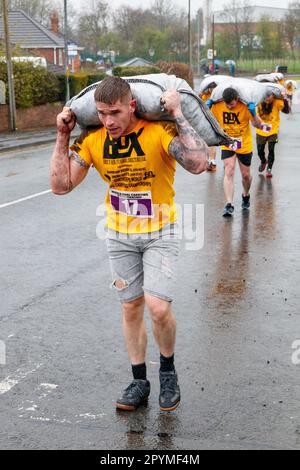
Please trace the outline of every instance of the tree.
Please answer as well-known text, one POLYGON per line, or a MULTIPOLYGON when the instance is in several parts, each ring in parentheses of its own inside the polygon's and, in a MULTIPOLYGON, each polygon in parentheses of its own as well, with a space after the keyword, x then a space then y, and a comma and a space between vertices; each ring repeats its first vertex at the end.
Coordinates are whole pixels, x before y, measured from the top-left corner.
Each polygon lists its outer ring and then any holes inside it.
POLYGON ((286 15, 284 21, 284 32, 286 39, 288 43, 293 56, 295 52, 296 40, 299 36, 300 24, 300 2, 289 3, 289 11, 286 15))
MULTIPOLYGON (((49 25, 50 16, 50 12, 55 9, 59 6, 55 0, 11 0, 9 3, 9 10, 14 10, 21 9, 26 13, 32 18, 41 23, 45 25, 49 25)), ((2 12, 2 2, 0 2, 0 12, 2 12)))
POLYGON ((122 37, 126 41, 130 41, 133 35, 137 28, 140 29, 144 28, 148 26, 154 26, 154 22, 152 13, 148 10, 143 10, 140 8, 134 8, 127 6, 121 6, 117 11, 113 13, 113 27, 114 31, 122 37))
POLYGON ((99 48, 101 36, 107 34, 108 5, 105 1, 99 0, 90 0, 90 2, 87 6, 83 15, 79 16, 78 25, 77 30, 78 42, 82 45, 89 51, 96 54, 99 48))
POLYGON ((187 24, 186 13, 183 13, 175 8, 170 0, 155 0, 151 9, 144 10, 127 6, 121 6, 113 15, 113 29, 115 34, 120 35, 123 41, 123 49, 126 44, 127 50, 127 55, 139 55, 145 58, 149 59, 149 49, 155 50, 154 60, 161 58, 171 57, 176 59, 183 53, 187 53, 187 24))
POLYGON ((227 35, 231 40, 231 44, 233 48, 233 55, 235 59, 240 59, 242 52, 243 48, 252 50, 253 33, 252 30, 252 8, 251 3, 247 0, 240 1, 238 0, 232 0, 231 3, 224 6, 224 11, 223 16, 225 19, 227 24, 230 25, 231 29, 230 34, 229 31, 227 35))
POLYGON ((262 53, 263 54, 265 58, 271 58, 272 56, 272 41, 273 23, 269 17, 265 15, 261 18, 258 28, 258 35, 260 39, 260 46, 262 53))
POLYGON ((155 25, 160 31, 162 31, 173 23, 176 18, 176 8, 171 0, 154 0, 151 9, 152 13, 154 17, 155 25))
POLYGON ((215 34, 215 48, 218 52, 218 58, 222 60, 226 60, 226 59, 234 57, 232 51, 232 45, 234 42, 234 35, 232 31, 226 29, 226 30, 223 31, 215 34))

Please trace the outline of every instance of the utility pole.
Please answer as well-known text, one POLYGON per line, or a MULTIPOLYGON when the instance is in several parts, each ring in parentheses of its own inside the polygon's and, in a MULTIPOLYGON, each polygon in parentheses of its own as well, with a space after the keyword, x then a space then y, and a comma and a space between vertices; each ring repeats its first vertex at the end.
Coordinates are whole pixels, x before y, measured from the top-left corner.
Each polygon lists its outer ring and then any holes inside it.
POLYGON ((6 52, 7 74, 8 78, 9 100, 9 106, 10 128, 11 131, 16 131, 16 109, 14 87, 14 80, 13 71, 11 50, 9 30, 8 15, 8 9, 7 0, 2 0, 3 6, 3 16, 4 28, 5 44, 6 52))
POLYGON ((191 28, 191 0, 188 0, 188 56, 189 66, 191 70, 192 68, 192 47, 191 28))
POLYGON ((70 93, 69 78, 68 57, 68 28, 67 7, 67 0, 64 0, 64 34, 65 54, 65 65, 66 85, 66 100, 67 102, 70 98, 70 93))
POLYGON ((198 36, 197 45, 197 74, 199 77, 200 73, 200 37, 200 9, 198 10, 197 21, 197 32, 198 36))
POLYGON ((212 49, 213 53, 212 60, 212 68, 213 74, 215 71, 215 18, 213 13, 212 16, 212 49))

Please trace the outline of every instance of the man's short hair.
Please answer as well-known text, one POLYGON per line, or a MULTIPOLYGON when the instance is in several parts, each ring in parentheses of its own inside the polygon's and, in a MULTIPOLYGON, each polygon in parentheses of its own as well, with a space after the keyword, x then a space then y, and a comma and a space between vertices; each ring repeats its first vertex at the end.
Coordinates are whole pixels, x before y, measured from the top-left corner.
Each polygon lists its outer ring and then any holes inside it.
POLYGON ((228 88, 224 90, 223 95, 223 99, 226 104, 230 104, 232 101, 237 100, 239 99, 239 95, 237 91, 235 89, 231 88, 228 88))
POLYGON ((119 77, 107 77, 101 81, 101 82, 97 87, 94 93, 94 98, 96 102, 102 102, 111 105, 117 102, 118 100, 123 101, 126 96, 132 99, 132 95, 131 91, 130 86, 126 81, 119 77))

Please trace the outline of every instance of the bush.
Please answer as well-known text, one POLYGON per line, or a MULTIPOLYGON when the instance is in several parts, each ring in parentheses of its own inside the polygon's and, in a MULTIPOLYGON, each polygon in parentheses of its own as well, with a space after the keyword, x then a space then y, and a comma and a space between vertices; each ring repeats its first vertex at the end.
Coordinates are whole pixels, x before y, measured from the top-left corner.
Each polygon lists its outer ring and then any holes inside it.
POLYGON ((172 74, 176 75, 179 78, 186 80, 191 87, 194 88, 193 76, 193 72, 191 70, 188 65, 180 62, 174 62, 158 61, 156 64, 157 67, 159 67, 160 71, 169 75, 172 74))
POLYGON ((97 74, 89 74, 88 77, 88 86, 92 84, 102 80, 107 76, 105 72, 101 73, 98 72, 97 74))
POLYGON ((154 66, 139 66, 125 67, 117 66, 113 68, 112 72, 114 76, 122 77, 129 76, 143 75, 150 74, 160 73, 160 69, 158 67, 154 66))
MULTIPOLYGON (((29 108, 33 106, 41 105, 47 103, 59 101, 59 96, 60 92, 59 81, 55 74, 48 72, 44 67, 35 67, 30 63, 13 63, 15 96, 16 104, 16 108, 29 108)), ((0 80, 3 80, 7 87, 7 67, 5 63, 0 63, 0 80)), ((7 103, 8 101, 8 86, 7 88, 7 103)))
POLYGON ((102 80, 107 75, 104 73, 91 74, 83 73, 77 73, 79 74, 74 74, 70 75, 69 81, 70 85, 70 95, 71 97, 76 95, 80 93, 83 89, 92 84, 102 80))
POLYGON ((66 76, 63 74, 57 74, 56 76, 58 80, 59 86, 59 101, 64 102, 66 101, 66 76))

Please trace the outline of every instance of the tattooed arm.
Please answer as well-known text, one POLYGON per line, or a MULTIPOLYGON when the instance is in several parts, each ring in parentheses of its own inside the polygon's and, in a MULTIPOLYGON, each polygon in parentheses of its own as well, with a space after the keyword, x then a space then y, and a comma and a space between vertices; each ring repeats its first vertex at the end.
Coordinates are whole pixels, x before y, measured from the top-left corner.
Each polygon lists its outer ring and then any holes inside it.
POLYGON ((50 172, 51 188, 53 193, 59 195, 63 195, 68 193, 78 185, 80 184, 87 174, 89 167, 84 160, 81 159, 80 156, 75 153, 69 159, 69 146, 70 134, 74 127, 76 122, 75 116, 70 109, 65 107, 62 112, 57 117, 57 138, 54 150, 51 159, 50 172))
POLYGON ((178 92, 174 90, 170 90, 163 94, 161 100, 165 108, 173 118, 178 131, 178 136, 172 140, 169 146, 169 152, 181 166, 191 173, 195 174, 199 174, 207 170, 208 166, 209 150, 207 145, 201 137, 195 131, 182 114, 180 103, 180 96, 178 92))

